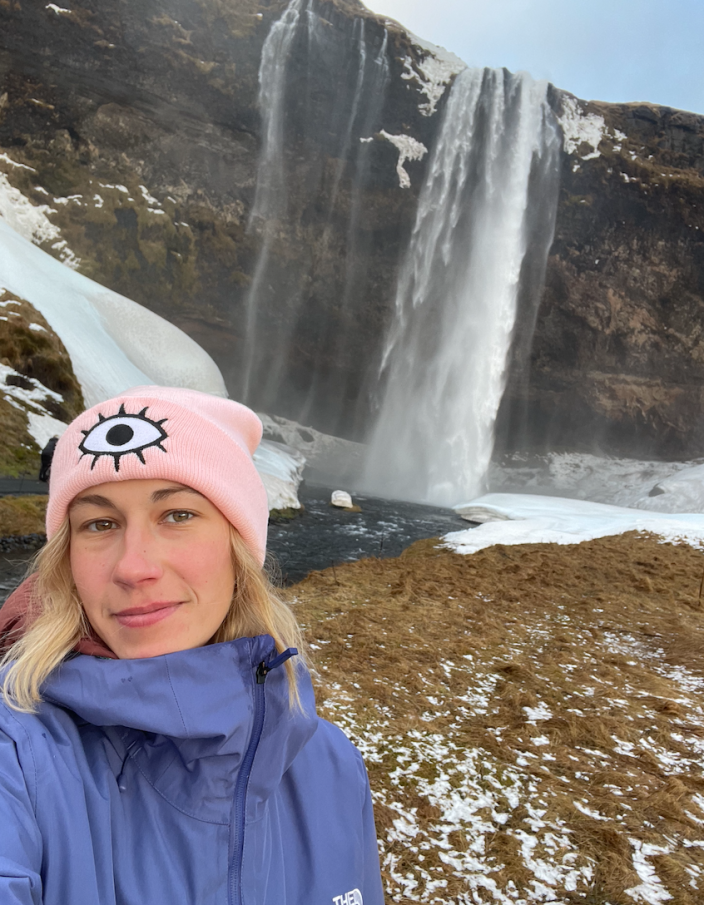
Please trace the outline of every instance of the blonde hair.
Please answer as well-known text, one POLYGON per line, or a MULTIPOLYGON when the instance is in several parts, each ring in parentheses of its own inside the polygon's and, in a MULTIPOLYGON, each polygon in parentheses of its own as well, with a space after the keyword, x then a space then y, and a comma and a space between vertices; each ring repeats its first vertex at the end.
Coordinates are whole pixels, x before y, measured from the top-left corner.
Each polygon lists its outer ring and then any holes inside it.
MULTIPOLYGON (((2 682, 2 694, 6 703, 14 709, 26 712, 35 712, 41 700, 41 686, 83 638, 91 635, 91 628, 76 590, 70 567, 70 525, 67 517, 36 558, 33 570, 36 576, 30 608, 39 615, 20 639, 14 642, 0 662, 0 667, 7 667, 2 682)), ((305 660, 305 649, 300 629, 291 610, 278 596, 267 574, 258 564, 237 531, 230 526, 230 543, 235 579, 232 601, 226 617, 209 643, 217 643, 264 634, 271 635, 279 653, 289 647, 297 647, 300 659, 305 660)), ((290 706, 301 708, 295 660, 289 659, 285 664, 289 685, 290 706)))

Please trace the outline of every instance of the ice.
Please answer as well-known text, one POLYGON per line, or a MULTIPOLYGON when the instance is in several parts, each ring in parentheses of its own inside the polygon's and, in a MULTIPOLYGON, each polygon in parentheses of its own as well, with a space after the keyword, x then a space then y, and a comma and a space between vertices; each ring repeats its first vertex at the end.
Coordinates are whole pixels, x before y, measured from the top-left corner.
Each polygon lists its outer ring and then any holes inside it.
POLYGON ((222 396, 227 393, 220 371, 208 354, 181 330, 145 308, 73 271, 34 245, 12 228, 3 212, 0 222, 0 287, 30 302, 45 318, 63 342, 70 356, 87 405, 92 405, 133 386, 155 384, 187 387, 222 396))
POLYGON ((632 531, 650 532, 671 541, 685 542, 700 547, 704 544, 704 514, 686 513, 647 513, 640 510, 581 500, 523 494, 507 494, 495 493, 486 495, 454 508, 464 519, 480 523, 480 527, 466 531, 452 532, 444 537, 444 544, 459 553, 466 554, 497 544, 549 543, 573 544, 592 539, 632 531))
POLYGON ((300 484, 305 463, 305 457, 293 448, 274 441, 263 440, 254 454, 254 462, 266 489, 269 509, 300 509, 301 505, 297 496, 297 490, 300 484))

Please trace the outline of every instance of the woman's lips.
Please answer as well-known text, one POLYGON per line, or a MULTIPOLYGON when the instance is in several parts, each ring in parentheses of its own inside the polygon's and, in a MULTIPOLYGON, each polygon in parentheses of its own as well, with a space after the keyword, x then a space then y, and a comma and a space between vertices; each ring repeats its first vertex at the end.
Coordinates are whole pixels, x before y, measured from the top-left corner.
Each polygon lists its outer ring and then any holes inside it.
POLYGON ((136 628, 147 627, 155 624, 170 616, 180 605, 180 603, 161 602, 148 605, 126 609, 115 614, 116 620, 122 625, 126 627, 136 628))

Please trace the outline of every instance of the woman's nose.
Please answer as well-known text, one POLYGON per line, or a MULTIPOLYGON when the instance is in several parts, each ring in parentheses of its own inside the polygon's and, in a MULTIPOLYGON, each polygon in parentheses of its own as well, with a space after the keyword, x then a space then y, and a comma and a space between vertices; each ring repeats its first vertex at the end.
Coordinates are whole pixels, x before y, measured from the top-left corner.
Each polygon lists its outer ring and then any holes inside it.
POLYGON ((123 532, 122 542, 113 575, 114 579, 118 584, 129 587, 133 587, 143 582, 158 579, 163 573, 156 541, 149 531, 138 527, 127 527, 123 532))

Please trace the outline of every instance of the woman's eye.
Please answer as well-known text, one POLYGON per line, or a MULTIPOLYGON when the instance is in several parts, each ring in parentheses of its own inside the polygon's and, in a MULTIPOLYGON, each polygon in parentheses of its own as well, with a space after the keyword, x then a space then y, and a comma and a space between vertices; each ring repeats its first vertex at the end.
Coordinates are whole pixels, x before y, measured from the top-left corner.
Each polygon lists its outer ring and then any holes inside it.
POLYGON ((175 511, 167 514, 165 520, 174 523, 183 523, 188 521, 193 518, 193 513, 186 511, 175 511))
POLYGON ((87 527, 89 531, 98 532, 103 532, 109 530, 113 527, 115 523, 108 519, 99 519, 101 520, 96 520, 88 524, 87 527))

